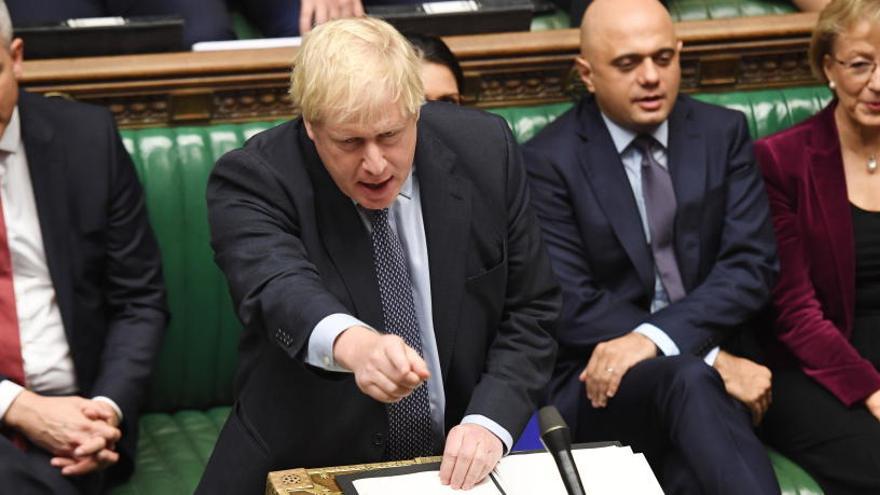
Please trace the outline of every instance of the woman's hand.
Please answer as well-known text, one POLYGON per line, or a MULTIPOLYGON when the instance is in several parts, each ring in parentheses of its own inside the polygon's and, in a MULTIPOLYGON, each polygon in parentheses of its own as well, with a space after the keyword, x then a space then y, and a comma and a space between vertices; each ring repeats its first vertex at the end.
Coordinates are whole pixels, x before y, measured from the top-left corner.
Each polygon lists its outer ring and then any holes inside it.
POLYGON ((865 404, 870 413, 880 422, 880 390, 877 390, 872 394, 865 400, 865 404))

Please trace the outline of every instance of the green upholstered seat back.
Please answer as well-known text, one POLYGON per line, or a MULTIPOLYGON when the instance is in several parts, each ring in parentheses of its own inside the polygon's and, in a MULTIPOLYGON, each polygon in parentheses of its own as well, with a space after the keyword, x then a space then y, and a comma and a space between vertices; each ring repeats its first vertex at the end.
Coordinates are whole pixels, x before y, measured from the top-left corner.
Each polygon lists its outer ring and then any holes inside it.
MULTIPOLYGON (((711 103, 726 106, 743 112, 747 118, 751 134, 756 139, 789 127, 812 115, 825 106, 831 100, 831 94, 825 86, 804 87, 724 93, 708 93, 694 95, 697 99, 711 103)), ((571 102, 525 107, 513 107, 493 109, 491 111, 505 118, 510 125, 517 140, 524 143, 550 122, 573 106, 571 102)))
POLYGON ((710 93, 694 95, 699 99, 707 102, 725 106, 742 111, 747 117, 752 137, 756 139, 790 127, 812 115, 825 106, 832 98, 831 92, 824 86, 805 87, 730 93, 710 93))
POLYGON ((711 19, 718 19, 735 17, 792 13, 799 10, 788 0, 670 0, 667 4, 673 19, 677 21, 711 19))
MULTIPOLYGON (((784 14, 798 12, 797 8, 793 6, 790 0, 667 0, 667 6, 674 21, 719 19, 748 16, 784 14)), ((531 24, 531 31, 538 31, 568 28, 572 26, 569 13, 556 10, 552 13, 535 16, 531 24)), ((574 25, 579 25, 579 21, 574 25)))
MULTIPOLYGON (((145 188, 150 219, 161 246, 171 314, 171 322, 159 361, 148 405, 149 411, 174 411, 190 408, 202 409, 232 403, 232 386, 240 324, 234 314, 224 278, 213 261, 206 216, 205 189, 207 178, 217 158, 228 150, 241 146, 246 138, 272 125, 272 123, 134 130, 123 132, 124 141, 133 158, 145 188)), ((830 96, 823 86, 766 91, 699 95, 699 98, 739 109, 747 114, 753 136, 759 137, 791 125, 815 112, 827 102, 830 96)), ((570 103, 493 110, 509 121, 519 141, 526 140, 570 107, 570 103)))
POLYGON ((144 187, 150 220, 161 248, 171 320, 155 374, 147 410, 152 411, 172 411, 184 408, 203 408, 232 402, 232 380, 235 368, 236 350, 240 325, 233 312, 225 281, 213 260, 206 214, 205 189, 208 176, 217 158, 227 151, 241 146, 246 138, 270 126, 267 122, 258 124, 150 129, 123 132, 123 140, 132 157, 144 187))

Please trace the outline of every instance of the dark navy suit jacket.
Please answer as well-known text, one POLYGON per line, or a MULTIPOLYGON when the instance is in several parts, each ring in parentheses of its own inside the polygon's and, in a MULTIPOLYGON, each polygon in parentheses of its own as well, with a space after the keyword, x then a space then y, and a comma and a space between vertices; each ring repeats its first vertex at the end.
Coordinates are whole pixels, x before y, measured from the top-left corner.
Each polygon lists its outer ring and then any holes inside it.
POLYGON ((65 331, 72 355, 80 395, 86 397, 102 395, 111 398, 123 412, 123 436, 117 447, 122 456, 117 472, 122 475, 131 470, 137 440, 139 411, 145 398, 149 379, 168 319, 158 247, 148 222, 143 192, 130 158, 122 144, 111 114, 104 108, 21 92, 18 103, 21 122, 21 134, 26 153, 46 257, 65 331))
MULTIPOLYGON (((242 424, 241 433, 225 428, 201 486, 208 492, 232 465, 235 453, 246 447, 254 451, 253 462, 266 469, 372 462, 382 460, 387 429, 385 406, 359 391, 352 374, 327 372, 307 365, 303 359, 312 330, 324 317, 334 313, 350 313, 375 328, 383 328, 381 306, 368 233, 351 199, 341 192, 327 172, 300 119, 264 132, 219 160, 208 184, 209 215, 216 260, 228 279, 237 312, 246 327, 241 342, 234 420, 242 424)), ((519 151, 504 120, 486 113, 445 104, 427 104, 421 111, 414 162, 419 184, 429 262, 433 318, 446 401, 446 431, 468 414, 483 414, 516 436, 524 428, 550 375, 556 347, 550 332, 558 315, 560 297, 533 212, 529 207, 527 183, 519 151)), ((249 485, 241 490, 263 489, 249 485)))
POLYGON ((651 315, 655 278, 653 259, 625 170, 595 100, 589 95, 526 144, 524 153, 535 207, 541 223, 553 267, 563 289, 563 310, 557 331, 560 351, 549 394, 568 420, 574 422, 579 402, 585 399, 584 387, 577 379, 596 344, 626 334, 644 322, 654 324, 669 335, 681 352, 700 356, 733 337, 767 302, 777 270, 775 245, 765 190, 754 158, 746 120, 741 113, 697 101, 682 95, 676 102, 669 118, 668 164, 677 201, 674 238, 675 250, 687 297, 651 315))

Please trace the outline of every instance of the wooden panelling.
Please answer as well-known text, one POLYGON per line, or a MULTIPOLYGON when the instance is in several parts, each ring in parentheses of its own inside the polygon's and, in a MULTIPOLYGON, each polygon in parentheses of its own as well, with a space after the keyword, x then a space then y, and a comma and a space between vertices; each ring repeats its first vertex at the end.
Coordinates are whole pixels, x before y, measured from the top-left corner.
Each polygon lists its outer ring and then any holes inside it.
MULTIPOLYGON (((109 106, 122 127, 160 126, 185 123, 236 122, 287 117, 296 113, 287 94, 291 62, 296 52, 292 47, 221 52, 200 52, 25 61, 23 85, 30 91, 59 94, 109 106)), ((688 21, 677 23, 677 33, 684 42, 682 58, 682 90, 687 92, 724 91, 809 84, 814 82, 807 59, 807 49, 816 14, 807 13, 706 21, 688 21)), ((459 58, 465 74, 464 103, 482 107, 525 105, 564 101, 576 97, 584 89, 572 70, 574 58, 579 52, 578 30, 564 30, 460 36, 444 38, 459 58)))

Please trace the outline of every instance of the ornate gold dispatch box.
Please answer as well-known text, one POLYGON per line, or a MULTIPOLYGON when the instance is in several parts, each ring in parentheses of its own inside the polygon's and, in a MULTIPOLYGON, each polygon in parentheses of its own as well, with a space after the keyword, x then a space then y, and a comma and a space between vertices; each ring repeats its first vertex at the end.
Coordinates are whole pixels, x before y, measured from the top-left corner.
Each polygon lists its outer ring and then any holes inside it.
POLYGON ((410 460, 343 466, 307 469, 301 468, 275 471, 268 473, 265 495, 341 495, 341 489, 336 485, 335 476, 386 468, 403 467, 415 465, 441 462, 441 456, 423 457, 410 460))

